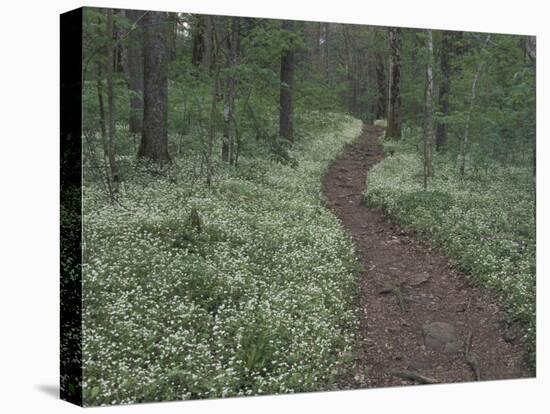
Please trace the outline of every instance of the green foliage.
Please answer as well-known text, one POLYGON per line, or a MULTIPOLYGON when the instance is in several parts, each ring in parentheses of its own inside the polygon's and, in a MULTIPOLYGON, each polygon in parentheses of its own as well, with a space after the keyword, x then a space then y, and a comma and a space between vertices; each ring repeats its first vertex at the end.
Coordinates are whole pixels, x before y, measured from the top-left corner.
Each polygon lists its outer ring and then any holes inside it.
POLYGON ((488 164, 486 174, 476 174, 472 171, 465 179, 459 177, 452 163, 444 155, 437 155, 434 161, 436 174, 429 186, 429 191, 424 191, 422 181, 422 159, 411 143, 416 138, 410 137, 401 142, 393 143, 394 156, 387 158, 373 168, 369 176, 365 200, 370 205, 383 207, 394 219, 445 252, 466 272, 473 283, 492 288, 500 295, 507 306, 509 321, 520 321, 524 328, 523 336, 533 359, 535 350, 535 224, 533 214, 535 195, 533 190, 531 169, 525 166, 500 165, 494 161, 485 160, 488 164))
MULTIPOLYGON (((458 156, 460 142, 464 136, 467 124, 469 129, 468 163, 471 167, 483 170, 490 167, 491 160, 496 159, 501 162, 523 165, 531 161, 531 150, 535 135, 535 67, 524 55, 519 43, 524 40, 520 36, 492 34, 487 43, 487 34, 464 32, 462 37, 453 40, 450 53, 451 79, 451 90, 449 98, 450 114, 445 117, 441 112, 442 108, 436 105, 435 122, 447 124, 449 129, 449 151, 452 156, 458 156), (472 109, 472 83, 478 69, 480 73, 472 109)), ((402 93, 403 120, 405 124, 422 127, 423 123, 425 87, 425 70, 426 56, 422 38, 423 34, 417 30, 406 29, 403 36, 402 93)), ((442 82, 442 75, 440 65, 435 65, 436 83, 442 82)), ((437 49, 441 32, 434 31, 437 49)))
POLYGON ((258 65, 264 67, 269 67, 279 61, 281 54, 285 51, 296 51, 304 48, 304 44, 303 37, 298 33, 281 30, 279 21, 275 20, 264 20, 254 26, 250 32, 242 41, 242 46, 247 56, 258 65))
POLYGON ((320 179, 330 163, 361 130, 361 122, 347 117, 314 113, 309 117, 302 117, 302 125, 322 125, 306 132, 299 129, 300 141, 289 153, 297 162, 296 167, 270 162, 269 157, 243 156, 239 168, 220 168, 213 187, 195 186, 186 173, 185 164, 196 162, 190 152, 176 160, 181 169, 172 181, 169 177, 131 174, 121 188, 120 206, 108 204, 96 182, 87 180, 84 189, 84 297, 83 348, 85 404, 90 405, 325 390, 332 387, 337 376, 351 369, 357 321, 353 300, 357 293, 359 271, 353 247, 334 216, 327 210, 320 196, 320 179))

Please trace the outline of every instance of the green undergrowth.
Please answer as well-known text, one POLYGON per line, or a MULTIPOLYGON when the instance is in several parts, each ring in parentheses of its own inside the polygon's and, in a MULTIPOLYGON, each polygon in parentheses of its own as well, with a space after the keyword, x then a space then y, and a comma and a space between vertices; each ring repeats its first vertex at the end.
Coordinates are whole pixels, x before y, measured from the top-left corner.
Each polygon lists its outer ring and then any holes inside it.
POLYGON ((98 405, 201 398, 327 390, 334 388, 338 376, 349 371, 352 364, 357 318, 353 302, 357 294, 359 269, 352 244, 322 200, 320 181, 328 166, 361 131, 361 122, 348 116, 317 114, 323 121, 323 128, 302 134, 291 153, 293 165, 274 162, 266 157, 241 157, 238 167, 219 165, 212 188, 189 179, 186 166, 196 161, 192 154, 176 159, 179 169, 167 177, 136 173, 121 184, 120 205, 107 203, 103 190, 96 184, 88 182, 84 184, 83 315, 84 405, 98 405))
POLYGON ((509 166, 493 163, 480 172, 473 168, 468 169, 464 178, 460 177, 456 164, 445 155, 436 154, 434 161, 435 177, 429 183, 427 192, 423 188, 423 162, 419 149, 420 137, 414 135, 400 141, 382 141, 387 157, 372 169, 368 177, 367 191, 364 195, 366 204, 382 208, 399 223, 447 254, 459 268, 467 273, 472 283, 493 289, 500 295, 507 310, 507 322, 520 324, 530 358, 533 364, 535 359, 536 320, 535 313, 535 267, 536 263, 535 246, 534 198, 532 169, 527 166, 509 166))

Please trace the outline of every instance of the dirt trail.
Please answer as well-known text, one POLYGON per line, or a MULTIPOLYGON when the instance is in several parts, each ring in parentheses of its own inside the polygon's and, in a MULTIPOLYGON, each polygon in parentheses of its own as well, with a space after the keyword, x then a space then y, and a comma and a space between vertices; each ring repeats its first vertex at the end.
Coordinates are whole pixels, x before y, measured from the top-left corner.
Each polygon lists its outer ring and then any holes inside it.
POLYGON ((344 155, 334 163, 323 182, 323 188, 329 204, 356 245, 360 260, 366 271, 361 288, 360 306, 361 310, 359 355, 356 375, 343 381, 341 388, 378 387, 413 384, 418 382, 393 375, 395 371, 410 371, 444 382, 475 381, 474 368, 466 361, 464 350, 468 333, 472 334, 471 354, 478 363, 482 380, 528 377, 533 375, 527 367, 522 346, 504 326, 504 315, 495 296, 489 292, 472 287, 468 284, 464 275, 450 267, 446 258, 436 251, 413 240, 398 226, 393 223, 380 211, 365 207, 362 200, 368 170, 383 158, 381 146, 377 142, 384 130, 371 126, 365 126, 362 136, 347 148, 344 155), (434 321, 445 323, 426 326, 434 321))

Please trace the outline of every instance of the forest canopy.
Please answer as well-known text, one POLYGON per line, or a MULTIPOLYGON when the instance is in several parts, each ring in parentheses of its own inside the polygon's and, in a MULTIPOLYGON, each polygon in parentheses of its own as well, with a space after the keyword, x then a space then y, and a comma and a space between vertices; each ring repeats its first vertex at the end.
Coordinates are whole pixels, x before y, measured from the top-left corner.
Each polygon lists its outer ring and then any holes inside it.
POLYGON ((110 160, 109 182, 123 180, 114 159, 118 155, 135 155, 162 165, 194 148, 203 154, 206 179, 211 181, 218 158, 230 164, 237 163, 240 154, 263 150, 282 160, 288 158, 287 150, 294 140, 294 124, 300 125, 300 117, 307 110, 345 112, 368 123, 387 118, 387 136, 398 139, 403 128, 424 127, 424 115, 429 112, 433 118, 434 148, 457 158, 462 176, 466 169, 484 169, 493 160, 506 164, 531 163, 535 139, 534 49, 533 38, 522 36, 380 27, 330 23, 281 21, 265 19, 124 10, 87 9, 85 16, 83 77, 86 83, 84 131, 91 144, 99 146, 98 137, 103 138, 110 160), (432 90, 431 111, 425 111, 426 90, 432 90), (431 61, 431 82, 426 82, 425 65, 431 61), (428 33, 431 39, 431 48, 426 45, 428 33))

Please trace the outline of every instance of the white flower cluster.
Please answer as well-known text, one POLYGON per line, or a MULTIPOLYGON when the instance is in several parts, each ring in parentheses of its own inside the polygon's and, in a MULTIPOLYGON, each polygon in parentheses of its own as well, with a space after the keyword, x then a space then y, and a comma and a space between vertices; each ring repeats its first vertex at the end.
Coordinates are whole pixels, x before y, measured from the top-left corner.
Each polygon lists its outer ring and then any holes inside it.
MULTIPOLYGON (((176 180, 143 177, 123 184, 120 206, 107 204, 97 184, 86 183, 84 190, 84 235, 83 320, 84 399, 85 405, 98 405, 333 389, 337 377, 350 368, 357 322, 353 301, 358 290, 358 272, 354 249, 335 218, 323 204, 319 182, 330 163, 361 131, 361 122, 352 118, 333 115, 334 127, 303 139, 291 153, 299 162, 294 168, 260 159, 242 157, 238 168, 221 168, 213 187, 192 184, 183 175, 176 180), (202 222, 200 229, 190 221, 191 211, 196 211, 202 222), (242 176, 249 168, 263 170, 252 178, 242 176)), ((179 165, 192 161, 181 159, 179 165)))

